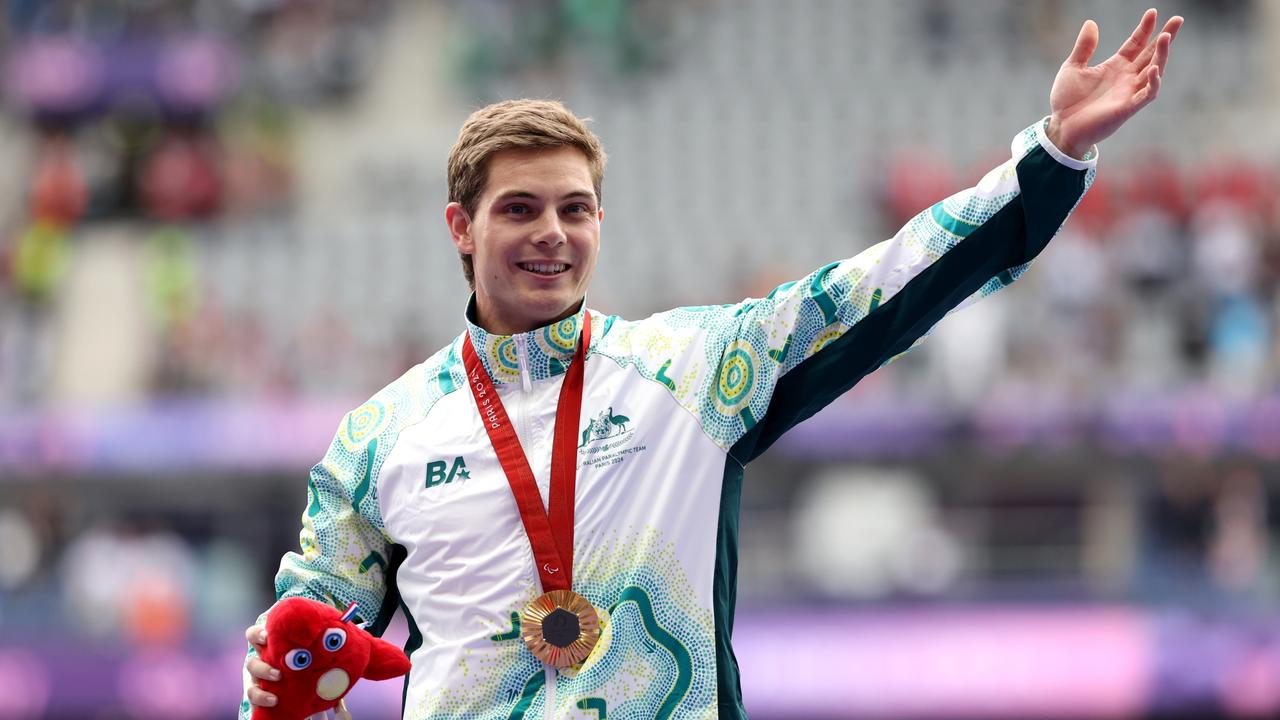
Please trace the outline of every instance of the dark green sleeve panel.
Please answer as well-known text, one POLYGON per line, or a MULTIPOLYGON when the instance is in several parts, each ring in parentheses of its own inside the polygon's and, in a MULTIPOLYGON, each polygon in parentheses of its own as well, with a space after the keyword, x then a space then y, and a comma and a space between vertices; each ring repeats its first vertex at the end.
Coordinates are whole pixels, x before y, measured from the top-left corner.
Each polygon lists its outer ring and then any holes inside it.
POLYGON ((744 468, 731 458, 726 458, 718 520, 715 572, 713 579, 713 612, 714 616, 717 684, 718 716, 726 719, 747 718, 743 705, 738 663, 731 643, 736 603, 736 591, 740 502, 744 468))
POLYGON ((767 413, 731 449, 732 456, 745 465, 773 444, 784 432, 816 413, 870 372, 905 351, 945 315, 994 278, 1035 258, 1055 235, 1085 191, 1087 170, 1075 170, 1058 162, 1041 147, 1034 148, 1016 164, 1020 194, 874 310, 820 352, 809 357, 778 380, 767 413))
POLYGON ((1010 267, 1029 262, 1039 255, 1061 228, 1086 191, 1086 171, 1072 169, 1060 163, 1041 148, 1036 148, 1017 163, 1017 172, 1021 190, 1020 199, 1026 226, 1024 233, 1024 253, 1010 267))
POLYGON ((408 555, 404 546, 399 544, 392 544, 389 549, 390 556, 388 566, 386 570, 387 588, 381 607, 372 615, 361 613, 362 619, 371 623, 367 630, 375 636, 382 637, 401 601, 397 580, 398 570, 408 555))

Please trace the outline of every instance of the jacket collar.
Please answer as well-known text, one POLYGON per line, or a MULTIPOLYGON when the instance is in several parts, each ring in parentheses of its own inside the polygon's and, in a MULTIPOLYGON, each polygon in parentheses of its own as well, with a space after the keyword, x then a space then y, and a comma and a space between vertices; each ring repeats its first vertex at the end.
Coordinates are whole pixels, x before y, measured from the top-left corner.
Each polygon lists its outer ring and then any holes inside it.
POLYGON ((525 332, 512 335, 492 334, 476 324, 475 298, 473 294, 467 306, 465 317, 467 332, 479 358, 495 384, 522 382, 527 388, 529 383, 555 376, 565 371, 575 352, 581 324, 588 315, 584 300, 575 314, 556 322, 525 332))

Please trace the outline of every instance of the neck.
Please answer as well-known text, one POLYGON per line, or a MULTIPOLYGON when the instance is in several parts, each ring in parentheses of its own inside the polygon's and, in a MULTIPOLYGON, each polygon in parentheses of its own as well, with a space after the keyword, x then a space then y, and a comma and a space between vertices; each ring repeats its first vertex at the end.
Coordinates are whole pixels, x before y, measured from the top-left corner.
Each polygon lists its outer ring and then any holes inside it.
POLYGON ((583 304, 582 298, 560 314, 542 319, 536 318, 519 317, 511 313, 503 313, 491 307, 478 296, 475 299, 474 323, 487 332, 494 335, 513 335, 528 332, 560 321, 577 313, 583 304))

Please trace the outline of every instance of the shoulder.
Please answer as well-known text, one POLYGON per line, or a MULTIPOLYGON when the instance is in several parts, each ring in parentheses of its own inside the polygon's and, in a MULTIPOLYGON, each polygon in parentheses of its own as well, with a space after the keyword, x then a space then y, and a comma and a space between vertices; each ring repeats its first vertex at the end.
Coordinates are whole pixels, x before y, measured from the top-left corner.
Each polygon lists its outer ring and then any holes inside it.
POLYGON ((381 446, 379 450, 388 451, 402 429, 423 419, 438 400, 462 386, 463 378, 459 336, 421 363, 414 366, 346 415, 341 421, 336 440, 349 452, 364 453, 372 443, 381 446))
POLYGON ((597 315, 593 328, 603 328, 599 341, 593 341, 593 354, 607 357, 623 367, 633 366, 642 377, 666 386, 683 404, 713 372, 728 342, 737 332, 741 319, 738 315, 739 305, 683 307, 661 312, 639 320, 626 320, 612 316, 597 315))
POLYGON ((741 334, 752 309, 761 300, 748 300, 738 304, 683 307, 659 313, 637 321, 614 320, 598 342, 593 342, 593 353, 610 359, 622 368, 633 368, 641 379, 664 386, 676 403, 688 411, 709 438, 726 451, 741 434, 740 399, 749 397, 753 378, 759 374, 752 346, 741 341, 741 334), (717 382, 726 359, 746 368, 746 372, 732 372, 726 382, 717 382))
POLYGON ((598 332, 600 340, 593 343, 593 351, 612 356, 629 356, 639 354, 661 354, 675 347, 685 345, 693 339, 732 334, 736 332, 745 306, 753 301, 737 304, 680 307, 654 314, 640 320, 628 320, 618 317, 593 312, 593 331, 598 332))

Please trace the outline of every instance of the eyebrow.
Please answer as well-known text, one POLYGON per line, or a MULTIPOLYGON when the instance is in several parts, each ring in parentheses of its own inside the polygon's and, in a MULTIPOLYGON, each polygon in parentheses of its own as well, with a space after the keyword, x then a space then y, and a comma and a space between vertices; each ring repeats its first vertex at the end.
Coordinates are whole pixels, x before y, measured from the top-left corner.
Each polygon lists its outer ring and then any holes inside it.
MULTIPOLYGON (((495 203, 515 199, 524 199, 541 200, 540 196, 532 192, 525 190, 511 190, 500 195, 495 199, 495 203)), ((583 190, 574 190, 560 197, 556 202, 561 202, 567 200, 577 198, 585 198, 594 202, 596 200, 594 192, 583 190)))

